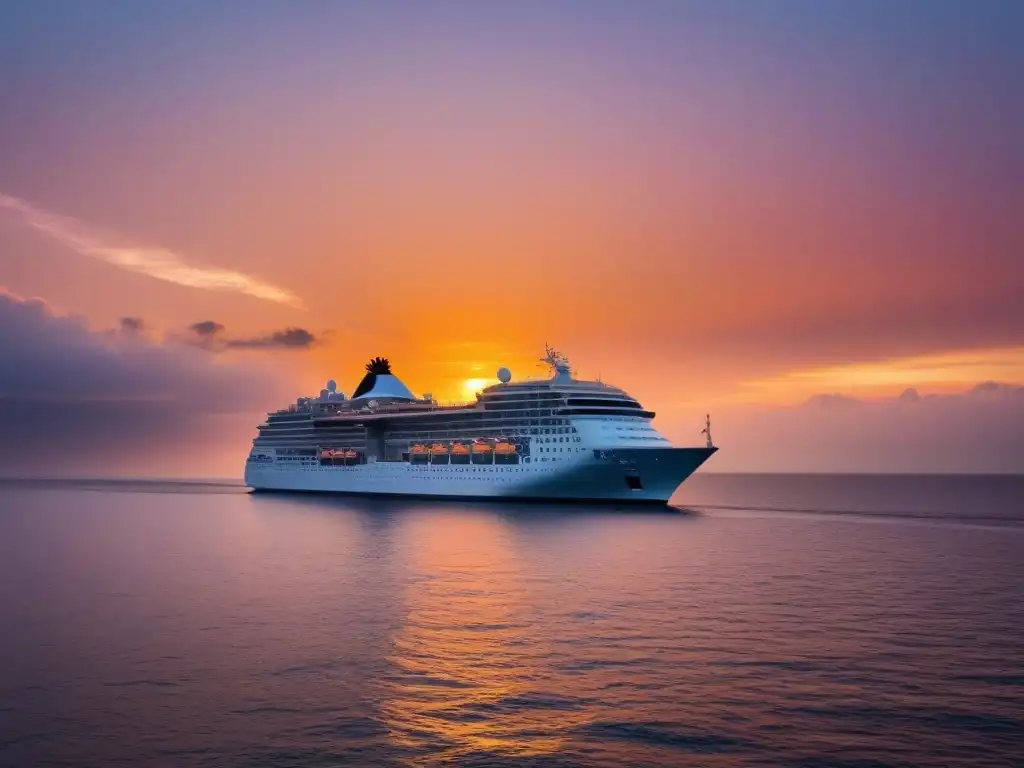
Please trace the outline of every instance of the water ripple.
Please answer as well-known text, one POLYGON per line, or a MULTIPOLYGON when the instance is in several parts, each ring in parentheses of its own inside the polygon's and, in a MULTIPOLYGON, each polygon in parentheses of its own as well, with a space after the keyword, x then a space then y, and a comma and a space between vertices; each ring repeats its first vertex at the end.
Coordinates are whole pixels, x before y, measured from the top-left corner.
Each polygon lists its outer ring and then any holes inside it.
POLYGON ((927 765, 979 768, 1019 765, 1024 744, 1024 539, 1006 527, 952 525, 948 521, 1017 521, 1012 481, 940 482, 933 494, 881 480, 885 492, 843 478, 831 497, 820 480, 744 481, 730 492, 696 483, 689 503, 712 511, 690 516, 437 504, 374 504, 251 496, 193 484, 177 489, 139 483, 107 492, 96 481, 49 489, 40 483, 0 486, 0 615, 4 616, 4 653, 0 655, 0 766, 289 766, 542 766, 546 768, 685 765, 832 768, 927 765), (797 514, 766 511, 775 508, 815 510, 797 514), (910 512, 909 522, 885 510, 910 512))
POLYGON ((666 745, 682 751, 701 754, 711 754, 736 751, 747 746, 746 741, 721 734, 687 731, 674 724, 657 723, 607 722, 596 722, 587 726, 584 730, 586 734, 600 738, 623 739, 647 745, 666 745))

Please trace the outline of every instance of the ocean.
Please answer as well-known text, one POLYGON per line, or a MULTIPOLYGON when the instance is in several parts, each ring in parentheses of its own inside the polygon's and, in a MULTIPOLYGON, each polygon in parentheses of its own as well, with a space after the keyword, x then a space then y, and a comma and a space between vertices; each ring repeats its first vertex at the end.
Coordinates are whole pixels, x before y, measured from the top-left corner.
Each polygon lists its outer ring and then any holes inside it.
POLYGON ((1024 764, 1024 478, 963 476, 743 476, 700 473, 685 483, 667 510, 256 495, 231 482, 3 481, 0 485, 0 766, 9 766, 759 766, 1019 766, 1024 764))

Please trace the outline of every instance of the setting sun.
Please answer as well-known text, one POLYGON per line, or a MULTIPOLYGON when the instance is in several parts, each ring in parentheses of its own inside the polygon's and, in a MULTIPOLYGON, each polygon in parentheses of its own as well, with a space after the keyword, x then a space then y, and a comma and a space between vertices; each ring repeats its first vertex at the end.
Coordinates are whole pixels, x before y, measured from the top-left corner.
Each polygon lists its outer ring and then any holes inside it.
POLYGON ((468 399, 472 400, 476 394, 489 385, 494 382, 490 379, 480 378, 472 378, 464 380, 462 387, 463 395, 468 399))

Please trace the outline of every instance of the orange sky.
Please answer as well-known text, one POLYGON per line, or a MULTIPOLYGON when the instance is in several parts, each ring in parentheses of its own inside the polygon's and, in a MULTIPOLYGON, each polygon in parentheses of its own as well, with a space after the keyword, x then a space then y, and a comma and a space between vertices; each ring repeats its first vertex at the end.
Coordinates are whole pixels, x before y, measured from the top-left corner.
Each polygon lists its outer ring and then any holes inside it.
POLYGON ((50 11, 24 6, 0 34, 4 114, 0 119, 0 285, 21 296, 35 296, 101 330, 138 316, 155 340, 178 337, 197 321, 214 320, 235 338, 257 338, 287 328, 304 328, 319 340, 310 349, 240 349, 221 355, 221 364, 264 358, 294 394, 315 392, 329 376, 351 391, 367 358, 384 354, 413 389, 451 400, 466 395, 465 380, 490 378, 501 364, 519 376, 538 375, 537 359, 546 341, 568 353, 582 374, 621 385, 658 412, 666 432, 685 438, 707 410, 791 405, 821 392, 891 398, 911 386, 934 392, 961 391, 985 380, 1024 384, 1024 218, 1019 191, 1024 115, 1006 99, 1020 52, 999 31, 1020 21, 1015 12, 950 5, 925 30, 894 12, 883 29, 866 22, 868 7, 777 13, 757 4, 698 9, 567 4, 563 7, 397 9, 192 9, 180 15, 123 3, 110 7, 119 35, 100 11, 83 11, 62 26, 50 11))

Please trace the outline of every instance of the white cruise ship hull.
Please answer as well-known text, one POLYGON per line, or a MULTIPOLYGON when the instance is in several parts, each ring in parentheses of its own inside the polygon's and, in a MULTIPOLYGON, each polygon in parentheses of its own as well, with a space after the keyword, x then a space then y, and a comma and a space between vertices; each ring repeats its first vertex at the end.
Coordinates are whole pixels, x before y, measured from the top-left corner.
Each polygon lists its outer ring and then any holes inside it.
POLYGON ((718 448, 652 448, 610 448, 564 461, 540 462, 512 465, 439 465, 381 461, 351 466, 323 466, 316 462, 279 461, 246 464, 245 483, 255 491, 315 492, 368 495, 476 499, 502 499, 666 503, 682 482, 707 460, 718 448))

